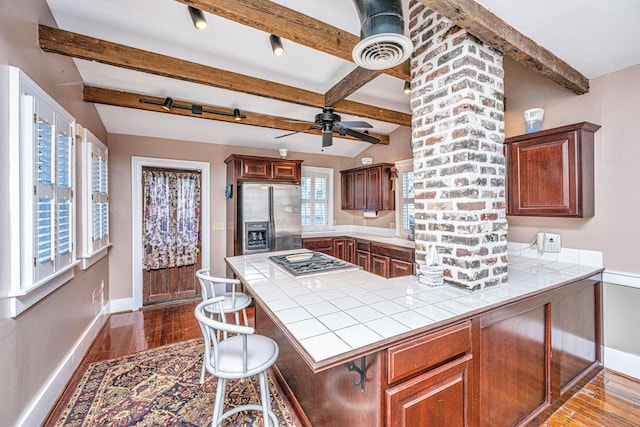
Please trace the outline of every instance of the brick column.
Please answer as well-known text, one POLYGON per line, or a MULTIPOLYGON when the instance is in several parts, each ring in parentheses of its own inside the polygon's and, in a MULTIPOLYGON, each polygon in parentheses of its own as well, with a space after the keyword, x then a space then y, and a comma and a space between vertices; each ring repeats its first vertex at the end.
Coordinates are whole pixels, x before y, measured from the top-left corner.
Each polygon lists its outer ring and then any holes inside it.
POLYGON ((505 213, 505 164, 502 148, 504 137, 503 79, 502 54, 486 46, 472 35, 431 10, 422 3, 410 1, 410 34, 414 47, 414 55, 411 61, 412 87, 411 102, 413 117, 412 131, 415 187, 415 222, 416 260, 419 266, 418 276, 424 281, 427 277, 419 271, 425 264, 425 255, 430 245, 435 245, 444 268, 445 283, 473 290, 507 282, 507 223, 505 213))

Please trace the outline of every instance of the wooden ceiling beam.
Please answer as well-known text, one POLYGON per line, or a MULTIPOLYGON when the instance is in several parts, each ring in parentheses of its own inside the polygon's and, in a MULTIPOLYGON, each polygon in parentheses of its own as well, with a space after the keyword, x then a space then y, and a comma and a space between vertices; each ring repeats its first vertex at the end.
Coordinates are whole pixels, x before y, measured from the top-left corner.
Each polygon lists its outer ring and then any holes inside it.
MULTIPOLYGON (((97 62, 138 71, 205 85, 264 97, 302 105, 320 108, 324 108, 324 95, 306 90, 208 66, 91 37, 39 24, 39 41, 41 49, 45 51, 97 62)), ((407 126, 411 126, 411 115, 354 102, 341 102, 336 105, 336 112, 374 119, 384 122, 407 126)))
MULTIPOLYGON (((144 103, 139 100, 143 99, 162 104, 164 98, 135 93, 114 90, 90 86, 83 86, 83 101, 115 106, 183 116, 201 119, 220 121, 242 125, 246 125, 281 130, 291 132, 303 131, 308 129, 310 124, 288 122, 292 119, 262 114, 241 110, 242 114, 247 116, 238 122, 231 116, 206 113, 195 115, 188 109, 173 108, 168 112, 160 105, 144 103)), ((215 106, 202 105, 202 109, 220 111, 233 115, 233 109, 215 106)), ((381 139, 380 144, 389 145, 389 136, 375 133, 369 134, 381 139)), ((359 141, 359 139, 334 133, 334 137, 359 141)), ((174 100, 174 104, 192 106, 192 102, 174 100)), ((321 131, 315 130, 310 130, 306 133, 321 135, 321 131)))
MULTIPOLYGON (((279 4, 268 0, 176 0, 182 3, 244 25, 272 34, 299 44, 340 58, 347 61, 353 62, 352 53, 353 49, 360 40, 360 35, 355 35, 279 4)), ((381 72, 403 80, 410 80, 410 62, 408 60, 390 69, 380 70, 381 72)), ((353 16, 357 16, 357 9, 353 5, 353 16)), ((351 0, 345 0, 345 3, 351 3, 351 0)))
POLYGON ((380 74, 379 71, 366 69, 359 67, 357 68, 326 92, 324 96, 324 102, 325 106, 333 107, 339 102, 353 93, 375 78, 380 74))
POLYGON ((521 33, 473 0, 419 0, 424 5, 446 17, 458 26, 467 30, 485 43, 529 68, 542 74, 555 82, 579 95, 589 93, 589 80, 583 75, 549 51, 521 33))

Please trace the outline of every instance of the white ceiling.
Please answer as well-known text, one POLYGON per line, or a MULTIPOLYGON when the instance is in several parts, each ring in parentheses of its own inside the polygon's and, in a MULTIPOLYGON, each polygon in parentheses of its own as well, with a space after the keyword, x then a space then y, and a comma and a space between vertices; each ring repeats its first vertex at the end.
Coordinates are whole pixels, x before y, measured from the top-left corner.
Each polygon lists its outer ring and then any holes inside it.
MULTIPOLYGON (((277 58, 271 52, 268 34, 206 13, 209 26, 204 30, 194 30, 185 4, 170 0, 46 0, 58 25, 62 29, 207 65, 320 93, 324 93, 355 68, 356 64, 283 40, 285 53, 277 58)), ((476 0, 482 5, 523 33, 551 51, 590 79, 640 63, 640 1, 636 0, 476 0)), ((96 105, 107 132, 272 149, 286 148, 295 152, 321 152, 321 136, 301 133, 277 140, 285 131, 102 105, 96 105)), ((84 84, 162 97, 169 96, 178 100, 310 121, 319 113, 318 109, 138 72, 84 60, 75 60, 84 84)), ((359 34, 359 19, 352 0, 277 0, 276 2, 354 34, 359 34)), ((403 81, 382 74, 346 99, 356 101, 410 114, 409 97, 402 92, 403 81)), ((354 157, 370 145, 365 142, 334 138, 334 146, 324 149, 324 153, 354 157)), ((396 129, 397 125, 366 119, 377 133, 387 134, 396 129)), ((344 115, 343 120, 363 119, 344 115)))

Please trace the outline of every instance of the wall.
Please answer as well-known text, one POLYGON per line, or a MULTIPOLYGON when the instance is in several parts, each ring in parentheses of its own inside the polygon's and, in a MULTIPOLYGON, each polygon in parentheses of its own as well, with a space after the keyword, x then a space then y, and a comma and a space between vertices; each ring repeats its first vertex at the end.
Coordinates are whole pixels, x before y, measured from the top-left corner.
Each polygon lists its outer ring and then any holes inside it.
MULTIPOLYGON (((223 161, 231 154, 244 154, 273 157, 278 157, 278 152, 274 150, 251 149, 222 145, 142 137, 127 135, 109 135, 110 187, 119 190, 111 192, 111 233, 113 245, 110 257, 111 298, 115 300, 132 297, 131 242, 132 231, 131 210, 131 156, 204 161, 209 160, 211 167, 211 214, 210 223, 226 223, 224 190, 226 182, 226 165, 223 161)), ((396 161, 411 155, 405 133, 400 132, 397 137, 391 136, 391 145, 376 147, 370 153, 368 150, 356 158, 289 152, 288 158, 305 160, 303 165, 310 166, 330 167, 334 169, 334 219, 337 225, 358 224, 363 212, 345 212, 340 209, 340 170, 358 166, 361 162, 361 157, 374 156, 375 161, 396 161), (407 146, 402 149, 395 149, 396 145, 407 146)), ((212 244, 210 265, 214 274, 225 275, 226 270, 224 262, 226 242, 225 231, 209 230, 212 244)), ((388 227, 388 223, 395 220, 392 211, 390 219, 386 217, 368 221, 366 225, 388 227)))
MULTIPOLYGON (((506 137, 525 133, 523 110, 535 107, 545 108, 543 129, 587 121, 603 126, 595 135, 595 217, 586 219, 572 219, 517 217, 509 217, 509 241, 526 242, 532 240, 539 229, 561 233, 563 247, 601 251, 606 269, 639 275, 640 232, 637 227, 640 204, 637 187, 640 177, 637 161, 640 156, 640 145, 637 141, 640 130, 640 65, 592 79, 590 93, 578 96, 564 89, 547 79, 505 58, 506 137)), ((640 356, 640 337, 629 325, 640 324, 640 289, 609 284, 605 286, 604 340, 607 347, 640 356)))
MULTIPOLYGON (((9 291, 9 214, 11 207, 8 202, 8 150, 9 144, 6 125, 8 118, 8 65, 18 66, 68 111, 105 142, 106 133, 93 105, 83 103, 81 95, 80 76, 71 59, 42 52, 37 45, 37 23, 56 26, 44 0, 25 0, 20 2, 0 1, 0 264, 0 384, 0 411, 3 425, 15 425, 31 410, 30 406, 36 403, 40 393, 67 360, 70 351, 76 346, 101 310, 101 306, 92 304, 92 293, 98 289, 103 280, 108 287, 108 258, 104 258, 87 271, 75 268, 75 278, 16 318, 10 318, 9 291)), ((50 409, 45 405, 36 408, 26 425, 37 425, 41 420, 36 412, 50 409)), ((55 387, 41 400, 53 403, 58 395, 55 387)), ((62 378, 56 383, 58 387, 63 387, 68 378, 62 378)))

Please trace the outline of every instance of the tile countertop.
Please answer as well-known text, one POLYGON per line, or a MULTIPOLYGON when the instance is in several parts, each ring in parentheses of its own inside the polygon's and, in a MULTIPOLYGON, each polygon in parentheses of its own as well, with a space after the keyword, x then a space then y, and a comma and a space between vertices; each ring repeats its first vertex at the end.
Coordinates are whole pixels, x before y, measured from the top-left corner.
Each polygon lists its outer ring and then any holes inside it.
POLYGON ((387 279, 357 268, 294 277, 266 258, 275 254, 298 253, 299 250, 231 257, 224 259, 276 324, 281 324, 284 334, 301 349, 300 354, 315 372, 387 347, 394 341, 467 317, 534 293, 599 273, 602 268, 551 261, 509 256, 508 284, 473 292, 450 286, 431 287, 420 284, 415 276, 387 279))
POLYGON ((392 237, 369 234, 358 232, 324 231, 326 232, 317 232, 303 233, 302 238, 336 237, 341 237, 341 236, 354 238, 358 238, 375 242, 385 243, 389 244, 413 249, 415 246, 415 242, 401 237, 392 237))

